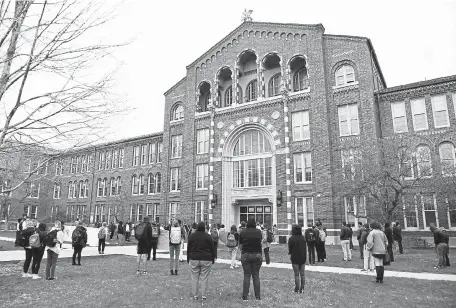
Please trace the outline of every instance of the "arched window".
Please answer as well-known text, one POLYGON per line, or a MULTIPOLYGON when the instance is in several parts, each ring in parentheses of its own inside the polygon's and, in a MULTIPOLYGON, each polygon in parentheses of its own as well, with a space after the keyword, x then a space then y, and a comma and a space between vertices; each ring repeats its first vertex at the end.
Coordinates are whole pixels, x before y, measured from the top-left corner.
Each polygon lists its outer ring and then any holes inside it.
POLYGON ((137 195, 139 192, 139 181, 137 176, 135 175, 133 175, 132 178, 132 193, 133 195, 137 195))
POLYGON ((309 82, 307 74, 307 69, 304 67, 302 68, 294 74, 293 79, 293 91, 295 92, 304 90, 308 88, 309 86, 309 82))
POLYGON ((444 142, 439 145, 439 152, 441 164, 442 171, 442 175, 447 176, 456 174, 456 165, 455 148, 453 144, 449 142, 444 142))
POLYGON ((336 82, 336 86, 340 86, 350 84, 355 82, 355 78, 354 69, 351 65, 344 65, 342 66, 336 70, 335 75, 336 82))
POLYGON ((207 111, 208 109, 208 105, 209 107, 211 97, 211 93, 210 92, 206 94, 204 98, 204 104, 203 111, 207 111))
POLYGON ((155 175, 155 191, 156 193, 160 193, 161 191, 161 173, 159 172, 158 171, 155 175))
POLYGON ((85 180, 84 185, 84 191, 85 189, 84 193, 84 197, 87 198, 88 196, 89 185, 89 181, 87 180, 85 180))
POLYGON ((70 181, 69 184, 68 197, 69 199, 73 198, 73 191, 74 187, 73 186, 73 182, 70 181))
POLYGON ((432 168, 431 153, 430 148, 426 145, 421 145, 416 148, 415 156, 416 154, 416 160, 418 175, 420 177, 432 177, 432 168))
POLYGON ((184 108, 182 104, 178 104, 173 108, 172 115, 172 121, 179 120, 184 118, 184 108))
POLYGON ((81 198, 85 198, 85 192, 84 181, 81 180, 79 183, 79 197, 81 198))
POLYGON ((103 195, 103 183, 102 179, 98 179, 97 182, 97 197, 102 197, 103 195))
POLYGON ((154 175, 151 173, 149 173, 148 178, 148 194, 154 194, 155 192, 155 186, 154 175))
POLYGON ((115 196, 116 194, 116 181, 114 177, 111 177, 110 182, 110 189, 111 193, 110 191, 111 196, 115 196))
POLYGON ((239 136, 235 144, 233 152, 233 187, 237 188, 246 187, 250 187, 267 186, 272 185, 272 163, 271 146, 267 137, 260 130, 248 130, 239 136))
POLYGON ((116 180, 117 191, 117 195, 120 195, 122 183, 121 181, 121 177, 119 175, 116 180))
POLYGON ((103 183, 103 197, 109 196, 108 195, 108 190, 109 188, 108 183, 108 179, 106 178, 104 178, 103 183))
POLYGON ((144 194, 145 192, 145 178, 143 174, 142 173, 139 177, 139 194, 144 194))
POLYGON ((268 88, 268 96, 271 97, 276 96, 280 94, 281 75, 279 72, 278 74, 276 74, 270 78, 268 88))
POLYGON ((225 107, 228 107, 232 105, 233 97, 233 93, 232 86, 230 86, 225 92, 225 107))
POLYGON ((257 79, 254 79, 247 85, 246 90, 246 102, 248 102, 256 100, 257 98, 258 93, 257 92, 257 79))

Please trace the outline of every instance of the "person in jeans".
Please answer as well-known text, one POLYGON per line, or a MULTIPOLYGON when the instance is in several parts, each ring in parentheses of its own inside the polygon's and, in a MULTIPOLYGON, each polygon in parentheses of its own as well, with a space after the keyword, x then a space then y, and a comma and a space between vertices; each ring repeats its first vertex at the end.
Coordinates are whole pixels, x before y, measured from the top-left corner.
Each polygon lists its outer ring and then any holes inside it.
POLYGON ((72 259, 72 265, 77 265, 81 266, 81 257, 82 249, 86 246, 87 240, 87 232, 86 228, 82 226, 82 222, 78 220, 75 230, 73 231, 72 240, 72 244, 74 251, 72 259), (77 256, 78 263, 76 263, 76 258, 77 256))
POLYGON ((178 273, 179 259, 181 244, 185 237, 185 233, 184 229, 180 226, 178 220, 174 219, 171 225, 166 228, 169 232, 169 243, 170 265, 170 269, 171 275, 177 275, 178 273))
POLYGON ((292 226, 292 234, 288 241, 288 249, 292 266, 294 272, 295 284, 294 292, 304 293, 303 292, 305 285, 305 274, 306 252, 306 243, 305 238, 302 234, 302 228, 296 224, 292 226))
POLYGON ((101 227, 99 229, 98 233, 98 237, 99 241, 98 242, 98 248, 99 254, 104 254, 105 247, 106 243, 106 239, 108 236, 109 230, 108 232, 107 223, 105 222, 103 222, 101 227))
POLYGON ((397 221, 396 220, 395 225, 393 228, 393 234, 394 244, 396 248, 396 253, 403 254, 402 239, 402 230, 399 221, 397 221))
POLYGON ((188 240, 187 251, 187 261, 189 265, 192 283, 192 295, 194 300, 198 300, 198 284, 201 284, 201 296, 202 300, 207 300, 206 293, 208 285, 208 280, 212 266, 215 262, 216 257, 215 250, 211 236, 205 232, 205 226, 204 222, 200 222, 197 226, 196 231, 191 234, 188 240))
POLYGON ((151 258, 151 251, 152 253, 152 260, 155 261, 156 261, 156 254, 159 237, 161 233, 160 228, 160 227, 154 220, 152 223, 151 229, 152 227, 152 233, 151 246, 148 253, 147 260, 150 260, 151 258))
POLYGON ((270 253, 269 255, 270 249, 270 244, 271 243, 267 242, 267 236, 269 231, 268 229, 268 225, 265 223, 262 228, 262 247, 264 254, 266 265, 269 265, 270 263, 270 253))
POLYGON ((238 234, 236 225, 232 225, 231 228, 230 232, 228 232, 227 236, 226 245, 228 248, 231 261, 231 264, 230 269, 238 268, 239 267, 237 264, 236 259, 239 243, 239 232, 238 234), (234 243, 231 242, 232 237, 235 237, 234 238, 234 243), (232 236, 231 238, 230 236, 231 234, 232 236))
POLYGON ((373 271, 375 270, 374 259, 374 258, 371 253, 367 248, 367 238, 370 232, 369 226, 370 225, 366 224, 363 226, 363 230, 359 241, 360 249, 363 249, 363 269, 360 271, 366 272, 373 271))
POLYGON ((40 240, 41 246, 36 248, 32 248, 32 259, 33 257, 32 266, 32 275, 33 275, 32 279, 39 279, 41 278, 38 274, 40 267, 41 261, 44 254, 44 249, 45 247, 43 243, 44 236, 46 233, 46 224, 42 223, 40 223, 36 231, 38 233, 40 240))
POLYGON ((345 221, 344 223, 343 221, 342 226, 340 233, 341 247, 342 247, 344 258, 343 256, 343 261, 351 261, 351 257, 350 242, 350 235, 351 231, 347 226, 345 221))
POLYGON ((262 263, 262 231, 256 228, 255 220, 251 217, 247 223, 247 227, 241 231, 239 239, 242 248, 241 257, 241 261, 243 268, 244 275, 242 300, 247 300, 250 286, 250 277, 252 277, 255 296, 257 300, 260 300, 260 284, 259 273, 262 263))
POLYGON ((125 227, 123 224, 123 222, 118 220, 116 215, 115 217, 117 224, 118 222, 117 231, 117 237, 119 245, 123 246, 125 243, 125 227))
POLYGON ((312 223, 308 223, 308 227, 305 231, 305 239, 307 243, 308 252, 309 256, 309 265, 315 265, 315 250, 317 241, 319 236, 319 232, 313 228, 313 224, 312 223))
POLYGON ((374 258, 374 264, 376 268, 377 277, 374 282, 379 283, 383 283, 384 271, 383 260, 387 251, 388 240, 384 232, 380 230, 381 228, 380 223, 373 221, 371 225, 372 230, 367 237, 367 248, 371 253, 374 258))
POLYGON ((444 235, 438 228, 436 228, 435 224, 431 223, 430 225, 430 229, 433 234, 435 247, 437 256, 438 258, 438 264, 433 268, 440 269, 445 268, 446 266, 446 256, 449 252, 449 248, 444 235))
POLYGON ((32 248, 30 247, 29 240, 30 236, 35 232, 35 226, 31 220, 27 219, 22 223, 22 225, 21 238, 25 253, 26 256, 23 267, 23 272, 22 277, 25 278, 32 277, 32 275, 27 273, 29 269, 32 259, 32 248))
POLYGON ((362 222, 358 222, 358 230, 357 237, 359 248, 360 254, 360 258, 363 259, 364 259, 364 253, 363 244, 361 244, 360 240, 363 232, 364 230, 363 224, 362 222))
POLYGON ((61 251, 61 244, 63 244, 64 239, 64 235, 61 229, 61 223, 60 221, 56 221, 54 225, 55 226, 50 229, 51 233, 52 231, 57 230, 57 235, 55 241, 55 246, 51 247, 46 245, 47 255, 46 278, 46 280, 52 280, 56 279, 55 275, 55 271, 58 258, 59 255, 61 251))

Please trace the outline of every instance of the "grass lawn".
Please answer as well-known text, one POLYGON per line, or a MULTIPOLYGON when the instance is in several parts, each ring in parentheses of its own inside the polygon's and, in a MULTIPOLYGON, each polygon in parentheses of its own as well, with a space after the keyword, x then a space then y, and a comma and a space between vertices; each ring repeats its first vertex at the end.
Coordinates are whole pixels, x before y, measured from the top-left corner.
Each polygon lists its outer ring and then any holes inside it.
MULTIPOLYGON (((59 259, 56 273, 57 281, 36 280, 20 277, 22 262, 3 262, 0 267, 0 302, 2 307, 107 307, 111 306, 120 307, 142 306, 147 307, 199 307, 204 306, 221 308, 242 307, 407 307, 451 307, 456 301, 456 283, 410 279, 386 278, 384 285, 371 282, 374 277, 353 275, 349 276, 310 272, 306 272, 306 286, 304 294, 291 294, 294 284, 292 270, 262 268, 260 272, 262 301, 254 300, 252 285, 249 301, 240 300, 242 289, 242 269, 230 270, 228 265, 215 264, 211 274, 207 301, 193 301, 190 297, 191 284, 186 262, 180 264, 179 276, 169 276, 168 260, 163 259, 149 263, 149 276, 135 276, 136 266, 135 257, 121 256, 83 257, 81 267, 70 265, 70 259, 59 259)), ((40 275, 44 276, 45 264, 41 265, 40 275)))
MULTIPOLYGON (((420 273, 425 272, 435 273, 456 274, 456 249, 451 249, 449 255, 451 267, 440 270, 433 269, 435 264, 439 263, 434 249, 404 249, 404 254, 394 254, 395 260, 392 265, 385 268, 388 270, 399 271, 416 272, 420 273)), ((358 247, 356 247, 352 252, 352 262, 342 261, 343 253, 340 246, 326 246, 327 257, 327 261, 320 265, 350 268, 357 268, 361 269, 363 266, 363 262, 360 258, 358 247)), ((287 245, 280 244, 278 245, 271 245, 270 252, 271 262, 290 263, 287 245)), ((227 259, 229 258, 228 251, 223 245, 219 245, 218 257, 227 259)))

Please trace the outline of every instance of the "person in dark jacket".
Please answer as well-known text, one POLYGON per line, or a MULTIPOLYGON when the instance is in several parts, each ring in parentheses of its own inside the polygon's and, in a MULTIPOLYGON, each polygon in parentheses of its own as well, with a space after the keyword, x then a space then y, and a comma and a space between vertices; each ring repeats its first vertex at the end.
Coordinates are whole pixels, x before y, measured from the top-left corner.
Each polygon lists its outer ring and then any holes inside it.
POLYGON ((262 263, 262 231, 256 228, 256 224, 254 219, 250 218, 247 223, 247 227, 240 232, 239 242, 242 248, 241 255, 241 261, 243 268, 244 275, 242 299, 247 301, 250 285, 250 277, 252 277, 254 290, 256 299, 260 300, 260 284, 259 273, 262 263))
POLYGON ((446 231, 444 227, 440 227, 440 231, 442 235, 443 241, 447 246, 448 248, 444 254, 445 258, 445 265, 448 267, 450 267, 450 263, 448 254, 449 252, 449 235, 446 231))
POLYGON ((78 265, 80 266, 81 264, 81 257, 82 249, 86 246, 87 242, 87 232, 86 228, 82 226, 82 222, 78 220, 75 230, 73 231, 72 238, 72 244, 74 251, 72 259, 72 265, 78 265), (76 256, 78 260, 78 263, 76 264, 76 256))
POLYGON ((192 282, 192 296, 196 301, 198 298, 198 284, 201 283, 201 298, 206 301, 206 292, 208 284, 208 278, 211 271, 212 264, 215 264, 216 254, 211 235, 205 232, 205 222, 200 222, 197 226, 196 231, 191 234, 188 240, 187 255, 187 261, 189 264, 192 282))
POLYGON ((110 229, 110 239, 111 241, 115 233, 116 227, 113 221, 111 221, 109 229, 110 229))
POLYGON ((430 229, 433 234, 435 247, 438 259, 438 265, 434 266, 434 268, 438 269, 445 268, 446 266, 446 260, 445 255, 448 254, 449 249, 448 248, 448 244, 446 244, 444 234, 437 228, 436 227, 434 223, 430 223, 430 229))
POLYGON ((147 260, 150 260, 151 256, 151 252, 153 252, 152 255, 152 260, 156 261, 156 253, 159 237, 161 234, 160 226, 154 220, 152 223, 152 231, 151 246, 148 253, 147 260))
POLYGON ((294 292, 304 293, 303 292, 305 284, 305 274, 306 252, 306 242, 304 237, 302 234, 302 228, 296 224, 292 226, 292 234, 288 241, 288 245, 290 258, 292 266, 294 273, 295 283, 295 287, 294 292))
POLYGON ((361 237, 364 230, 363 224, 362 222, 358 222, 358 232, 357 237, 359 248, 360 254, 360 258, 363 259, 364 257, 364 248, 363 250, 364 245, 361 242, 361 237))
POLYGON ((353 231, 351 226, 350 225, 348 226, 349 232, 349 242, 350 250, 353 250, 354 248, 352 240, 353 235, 353 231))
POLYGON ((393 239, 396 247, 396 252, 399 252, 399 254, 403 254, 402 239, 402 230, 399 221, 397 221, 396 220, 395 225, 393 228, 393 239), (397 251, 398 248, 399 251, 397 251))
POLYGON ((40 223, 36 231, 38 233, 41 245, 41 246, 36 248, 32 247, 32 279, 39 279, 41 278, 38 274, 40 267, 41 261, 44 254, 45 247, 44 242, 44 237, 46 234, 46 224, 44 223, 40 223))
POLYGON ((340 233, 341 246, 344 254, 343 261, 351 261, 350 239, 350 230, 347 226, 345 221, 344 223, 343 221, 342 226, 340 233))
POLYGON ((307 243, 307 245, 309 256, 309 265, 315 265, 315 249, 317 241, 319 237, 319 232, 315 229, 313 227, 312 223, 308 223, 308 227, 305 231, 305 239, 307 243))
POLYGON ((388 242, 387 249, 387 253, 389 254, 390 258, 390 262, 394 262, 393 250, 392 246, 393 242, 393 231, 391 227, 390 228, 390 223, 385 223, 385 227, 384 232, 387 238, 388 242))
POLYGON ((137 269, 136 274, 141 274, 141 259, 143 262, 143 269, 142 274, 145 275, 147 274, 147 260, 146 260, 152 246, 152 228, 150 222, 150 218, 146 215, 143 220, 144 228, 141 236, 138 241, 137 248, 137 269))
POLYGON ((118 222, 117 230, 117 234, 120 246, 125 244, 125 228, 122 221, 118 220, 116 215, 115 217, 117 224, 118 222))

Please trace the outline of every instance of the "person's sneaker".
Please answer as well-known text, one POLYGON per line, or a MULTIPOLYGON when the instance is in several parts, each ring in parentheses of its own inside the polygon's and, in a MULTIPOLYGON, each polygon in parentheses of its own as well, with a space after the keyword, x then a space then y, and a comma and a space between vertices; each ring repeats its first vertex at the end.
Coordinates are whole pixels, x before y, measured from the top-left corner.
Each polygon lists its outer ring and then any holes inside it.
POLYGON ((27 273, 22 273, 22 278, 28 278, 32 277, 32 275, 27 273))
POLYGON ((207 300, 207 297, 205 296, 200 297, 203 299, 201 300, 207 300))
POLYGON ((299 292, 299 288, 295 288, 293 291, 293 293, 298 293, 299 292))
POLYGON ((198 300, 198 296, 193 296, 193 300, 198 300))
POLYGON ((73 265, 77 265, 74 261, 72 264, 73 265))
POLYGON ((243 300, 247 300, 247 296, 242 296, 241 299, 243 300))
POLYGON ((76 264, 79 266, 81 266, 81 263, 76 264))
POLYGON ((256 297, 256 300, 261 300, 261 298, 260 297, 256 297))
POLYGON ((33 274, 32 277, 32 279, 39 279, 42 277, 38 276, 38 274, 33 274))
POLYGON ((367 272, 367 270, 365 269, 361 269, 362 272, 367 272))
POLYGON ((239 268, 239 265, 236 265, 233 267, 238 268, 239 268))
POLYGON ((234 269, 234 267, 232 266, 230 266, 230 269, 234 269))
POLYGON ((174 272, 174 275, 178 275, 178 271, 176 269, 174 272))
POLYGON ((99 251, 99 254, 101 254, 101 251, 99 251))
POLYGON ((138 269, 136 272, 136 275, 140 275, 141 273, 140 269, 139 271, 138 269))
POLYGON ((301 287, 299 291, 299 293, 303 293, 304 291, 304 287, 301 287))
POLYGON ((142 274, 143 275, 147 275, 147 271, 143 271, 142 274))
POLYGON ((156 258, 151 259, 154 261, 156 261, 156 258))
POLYGON ((350 259, 346 260, 349 261, 353 261, 350 259))
POLYGON ((172 276, 173 274, 174 276, 174 271, 172 270, 170 270, 172 276))

